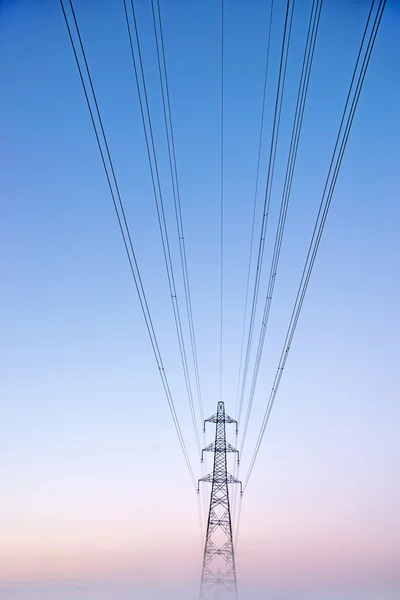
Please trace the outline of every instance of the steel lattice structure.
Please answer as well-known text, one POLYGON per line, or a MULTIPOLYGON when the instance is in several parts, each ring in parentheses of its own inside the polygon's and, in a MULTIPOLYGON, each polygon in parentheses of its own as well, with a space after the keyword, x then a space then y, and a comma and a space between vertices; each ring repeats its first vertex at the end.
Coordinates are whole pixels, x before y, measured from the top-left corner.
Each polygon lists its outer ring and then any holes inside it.
POLYGON ((202 450, 202 461, 204 452, 214 452, 214 465, 213 472, 200 479, 199 482, 207 482, 212 484, 211 494, 203 561, 200 594, 200 599, 204 600, 214 597, 211 593, 224 590, 228 593, 229 597, 237 599, 237 585, 230 505, 228 484, 237 483, 241 485, 240 481, 227 472, 227 452, 237 453, 239 463, 239 452, 226 441, 226 424, 235 423, 237 433, 237 421, 226 415, 223 402, 218 402, 217 413, 204 421, 204 431, 206 422, 216 423, 215 441, 202 450))

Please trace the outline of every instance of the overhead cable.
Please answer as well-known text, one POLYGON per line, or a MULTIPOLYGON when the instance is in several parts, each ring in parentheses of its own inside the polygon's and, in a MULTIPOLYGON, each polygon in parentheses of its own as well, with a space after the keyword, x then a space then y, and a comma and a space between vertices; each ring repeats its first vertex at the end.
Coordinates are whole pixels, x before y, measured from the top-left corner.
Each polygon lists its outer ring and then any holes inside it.
POLYGON ((272 130, 270 146, 266 186, 264 200, 262 221, 257 261, 248 334, 240 397, 238 415, 238 421, 242 420, 241 419, 251 352, 252 342, 259 290, 260 280, 262 269, 267 226, 269 214, 271 195, 280 125, 282 107, 284 92, 287 66, 291 35, 295 0, 287 0, 283 35, 281 48, 279 70, 276 95, 272 130))
POLYGON ((221 106, 220 125, 221 129, 220 136, 220 401, 223 401, 223 277, 224 273, 223 268, 224 264, 224 24, 224 0, 221 0, 221 106))
POLYGON ((197 448, 200 456, 201 448, 199 433, 199 426, 197 420, 193 397, 185 343, 176 288, 174 270, 172 260, 161 185, 151 117, 140 42, 135 9, 133 0, 130 1, 138 59, 135 54, 132 31, 128 11, 127 0, 123 0, 130 47, 138 96, 149 165, 160 233, 172 305, 175 324, 186 387, 197 448))
POLYGON ((250 279, 253 249, 256 209, 259 184, 260 165, 264 126, 267 83, 269 69, 270 47, 272 25, 274 0, 271 0, 267 41, 267 46, 263 93, 261 113, 257 163, 252 218, 251 234, 250 239, 249 256, 247 272, 244 314, 242 331, 238 378, 237 385, 235 414, 238 414, 240 387, 243 359, 244 342, 245 336, 247 315, 250 279))
POLYGON ((65 7, 64 0, 60 0, 61 7, 79 74, 101 158, 124 246, 134 282, 158 369, 179 442, 189 474, 195 489, 196 489, 196 482, 177 414, 164 366, 163 361, 145 293, 123 204, 105 131, 89 67, 72 1, 68 0, 83 61, 82 65, 78 53, 65 7), (89 84, 85 82, 84 71, 89 84))
POLYGON ((260 448, 279 387, 284 369, 293 339, 309 282, 330 206, 355 114, 379 28, 386 3, 386 0, 380 0, 377 9, 375 0, 373 0, 367 20, 351 81, 337 137, 325 184, 311 240, 293 310, 275 377, 269 397, 258 437, 244 484, 244 490, 247 488, 260 448), (371 18, 375 12, 375 19, 371 18), (368 42, 366 42, 368 32, 368 42))
POLYGON ((154 7, 155 2, 152 0, 152 9, 154 30, 156 39, 158 64, 162 94, 164 117, 168 147, 169 160, 173 192, 176 221, 178 233, 181 262, 187 312, 192 353, 196 384, 200 418, 202 424, 204 421, 204 417, 200 379, 197 350, 191 295, 184 231, 176 155, 169 89, 166 57, 161 13, 159 0, 156 0, 157 10, 157 18, 160 37, 160 44, 158 41, 156 18, 154 7), (162 59, 160 61, 160 50, 162 59))
POLYGON ((250 391, 240 450, 242 454, 247 433, 259 371, 267 328, 279 261, 289 203, 298 150, 311 72, 319 26, 323 0, 313 0, 305 47, 294 118, 287 164, 275 241, 268 283, 261 328, 250 391))

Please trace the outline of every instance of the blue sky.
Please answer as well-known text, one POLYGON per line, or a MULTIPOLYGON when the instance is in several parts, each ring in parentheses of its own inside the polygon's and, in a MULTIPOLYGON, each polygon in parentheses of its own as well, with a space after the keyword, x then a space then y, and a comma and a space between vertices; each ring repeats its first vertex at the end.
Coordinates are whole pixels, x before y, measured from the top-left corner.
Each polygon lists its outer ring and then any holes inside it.
MULTIPOLYGON (((0 586, 6 599, 34 600, 36 584, 53 600, 62 600, 66 585, 83 586, 76 598, 118 598, 115 585, 135 586, 156 599, 160 580, 178 595, 181 586, 197 587, 201 555, 196 502, 174 432, 126 260, 59 5, 48 1, 4 0, 0 5, 0 55, 2 143, 1 264, 1 475, 4 486, 0 501, 0 586)), ((277 598, 317 594, 319 600, 357 592, 360 600, 391 599, 399 592, 400 488, 397 475, 399 450, 398 349, 400 288, 398 281, 399 164, 399 4, 388 1, 296 336, 267 433, 243 505, 237 560, 238 577, 250 600, 276 589, 277 598)), ((216 2, 190 3, 162 0, 162 6, 181 192, 205 414, 213 414, 218 396, 218 336, 220 24, 216 2)), ((159 342, 196 476, 200 475, 179 357, 121 2, 77 0, 75 4, 159 342)), ((265 406, 297 288, 369 3, 325 0, 277 282, 248 441, 249 455, 265 406)), ((269 2, 226 2, 224 398, 228 412, 234 413, 259 128, 269 2)), ((270 260, 310 2, 297 0, 266 253, 270 260)), ((141 0, 137 10, 175 268, 179 272, 178 251, 148 1, 141 0)), ((269 133, 284 6, 278 1, 274 19, 265 140, 269 133)), ((256 232, 259 236, 262 191, 266 175, 268 144, 263 144, 256 232)), ((244 456, 241 476, 245 476, 249 456, 244 456)))

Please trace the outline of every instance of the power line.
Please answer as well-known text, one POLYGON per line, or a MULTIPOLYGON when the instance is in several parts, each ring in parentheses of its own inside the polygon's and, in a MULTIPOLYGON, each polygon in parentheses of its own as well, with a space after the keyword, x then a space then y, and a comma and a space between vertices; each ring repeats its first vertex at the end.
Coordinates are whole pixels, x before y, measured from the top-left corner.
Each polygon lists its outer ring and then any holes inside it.
POLYGON ((238 417, 238 421, 240 421, 242 412, 249 364, 254 326, 262 267, 264 252, 266 232, 268 221, 272 185, 274 173, 277 144, 279 134, 280 122, 286 75, 287 64, 289 51, 293 18, 293 14, 295 1, 287 0, 283 35, 282 42, 276 95, 271 139, 269 157, 265 195, 264 200, 263 213, 254 287, 245 360, 240 397, 238 417))
POLYGON ((189 329, 196 382, 197 394, 201 423, 204 419, 197 350, 194 322, 192 307, 190 285, 187 260, 180 193, 176 156, 169 89, 167 67, 162 22, 160 6, 159 0, 156 0, 158 21, 161 42, 162 68, 164 74, 165 88, 165 94, 163 89, 157 31, 154 9, 154 0, 152 0, 152 5, 153 21, 157 47, 157 52, 163 103, 165 124, 168 144, 169 159, 173 191, 175 211, 179 242, 181 263, 184 285, 186 305, 189 324, 189 329), (168 120, 166 113, 167 106, 168 120))
POLYGON ((265 338, 267 328, 279 261, 287 214, 295 168, 309 84, 322 7, 323 0, 313 0, 304 53, 294 118, 287 164, 279 216, 266 296, 260 334, 250 392, 241 445, 241 453, 243 449, 247 433, 261 361, 265 338))
POLYGON ((163 198, 154 139, 152 123, 148 99, 146 82, 136 16, 133 0, 130 2, 133 19, 134 29, 139 61, 139 66, 143 91, 143 97, 140 85, 137 62, 135 54, 131 28, 128 15, 127 0, 124 0, 125 14, 136 84, 139 100, 141 116, 153 189, 162 244, 164 258, 172 304, 175 324, 178 340, 181 359, 189 403, 194 433, 199 455, 201 450, 199 431, 194 404, 187 358, 176 288, 174 272, 171 255, 168 232, 165 215, 163 198))
POLYGON ((85 81, 76 45, 74 40, 63 0, 60 0, 62 10, 85 97, 101 158, 123 242, 142 311, 164 390, 175 428, 184 458, 195 489, 196 485, 195 479, 176 411, 153 324, 137 261, 114 168, 110 150, 108 144, 86 55, 72 1, 68 0, 77 35, 91 94, 95 108, 94 114, 89 96, 89 91, 85 81), (96 123, 95 113, 97 116, 99 127, 96 123), (101 140, 103 140, 104 150, 101 140))
POLYGON ((236 523, 236 531, 234 543, 235 551, 236 551, 240 526, 242 511, 242 505, 243 499, 241 494, 239 498, 239 502, 238 517, 236 523))
POLYGON ((220 401, 223 401, 223 315, 223 266, 224 244, 224 0, 221 0, 221 130, 220 153, 220 228, 220 401))
POLYGON ((274 0, 271 0, 271 5, 269 19, 269 25, 267 43, 266 61, 262 104, 260 124, 260 130, 258 151, 253 209, 249 255, 246 284, 245 302, 241 342, 240 356, 238 378, 237 384, 236 403, 235 414, 238 415, 238 409, 241 377, 243 358, 244 343, 246 326, 250 278, 253 249, 256 210, 259 179, 260 165, 262 145, 264 125, 266 97, 267 81, 269 70, 270 46, 273 14, 274 0))
POLYGON ((250 464, 249 470, 245 480, 244 489, 246 489, 254 467, 280 383, 298 321, 319 246, 334 191, 360 96, 374 45, 386 3, 386 0, 380 0, 369 36, 369 40, 365 52, 360 69, 359 65, 375 4, 375 0, 373 0, 368 17, 357 58, 338 133, 323 192, 307 256, 288 329, 271 391, 256 445, 250 464), (359 69, 357 83, 354 90, 354 83, 359 69))
MULTIPOLYGON (((262 102, 260 122, 260 131, 258 149, 257 163, 255 185, 250 242, 249 255, 246 284, 245 302, 241 342, 239 368, 237 386, 235 414, 240 418, 238 414, 238 409, 243 358, 244 343, 246 326, 248 303, 251 268, 253 249, 256 209, 259 183, 260 166, 265 114, 266 95, 269 70, 270 48, 274 4, 274 0, 271 0, 269 19, 265 70, 262 102)), ((240 521, 241 509, 241 499, 240 497, 239 515, 236 522, 236 517, 238 504, 237 497, 237 487, 234 487, 233 506, 232 505, 234 523, 237 531, 240 521)), ((239 465, 235 464, 235 477, 239 478, 239 465)), ((238 441, 236 438, 236 446, 238 441)))

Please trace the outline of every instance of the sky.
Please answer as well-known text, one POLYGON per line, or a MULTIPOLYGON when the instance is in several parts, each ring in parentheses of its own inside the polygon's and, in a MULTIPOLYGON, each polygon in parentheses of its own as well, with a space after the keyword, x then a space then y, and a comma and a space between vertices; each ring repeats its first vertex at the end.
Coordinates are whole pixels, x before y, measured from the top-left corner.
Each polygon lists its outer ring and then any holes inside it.
MULTIPOLYGON (((196 598, 200 575, 204 513, 199 527, 197 500, 174 430, 128 266, 59 2, 47 0, 0 0, 1 159, 0 252, 1 395, 0 446, 0 599, 5 600, 102 600, 196 598)), ((399 364, 399 257, 400 55, 400 3, 388 0, 291 352, 258 459, 243 500, 236 558, 242 600, 379 600, 400 598, 399 364)), ((219 273, 221 23, 219 3, 161 0, 174 130, 202 392, 205 417, 214 413, 219 396, 219 273)), ((178 348, 121 0, 76 0, 75 6, 158 340, 196 479, 201 476, 178 348)), ((289 320, 370 3, 365 0, 325 0, 265 348, 240 475, 245 478, 289 320)), ((228 413, 235 417, 238 374, 267 41, 269 1, 225 2, 224 159, 224 261, 223 398, 228 413)), ((296 1, 261 291, 265 296, 269 261, 271 257, 311 1, 296 1)), ((178 291, 184 315, 183 293, 150 8, 149 0, 136 0, 136 8, 178 291)), ((274 13, 255 235, 258 241, 284 11, 284 2, 276 2, 274 13)), ((207 500, 205 489, 199 500, 203 512, 207 500)))

